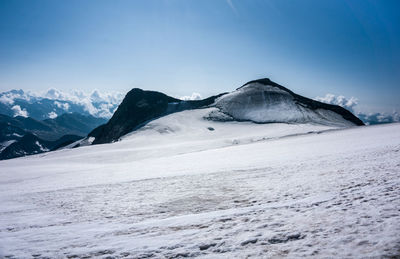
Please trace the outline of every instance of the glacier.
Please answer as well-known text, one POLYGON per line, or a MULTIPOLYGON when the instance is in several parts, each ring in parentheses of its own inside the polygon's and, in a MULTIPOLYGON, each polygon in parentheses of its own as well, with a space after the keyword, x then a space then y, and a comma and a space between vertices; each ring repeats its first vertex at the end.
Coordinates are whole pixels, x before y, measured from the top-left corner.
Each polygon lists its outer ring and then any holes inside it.
MULTIPOLYGON (((354 258, 399 256, 400 243, 399 179, 400 167, 400 123, 359 127, 343 127, 343 123, 275 123, 261 124, 250 121, 221 121, 208 119, 211 114, 219 114, 225 103, 220 99, 221 106, 179 112, 151 121, 140 129, 122 137, 119 142, 66 149, 0 162, 0 258, 143 258, 147 257, 162 258, 186 257, 215 258, 251 257, 264 258, 278 257, 297 258, 301 257, 354 258)), ((230 116, 243 116, 238 112, 230 116)))

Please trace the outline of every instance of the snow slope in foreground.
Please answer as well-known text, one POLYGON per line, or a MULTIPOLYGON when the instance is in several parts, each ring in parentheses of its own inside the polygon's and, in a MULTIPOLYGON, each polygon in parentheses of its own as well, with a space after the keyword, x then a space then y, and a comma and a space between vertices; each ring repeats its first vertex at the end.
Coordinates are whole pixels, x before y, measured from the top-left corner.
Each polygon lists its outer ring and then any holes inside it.
POLYGON ((197 256, 215 258, 255 256, 260 257, 285 256, 296 258, 301 256, 334 257, 356 257, 398 255, 400 247, 399 177, 400 171, 400 124, 362 127, 321 132, 331 128, 305 124, 257 124, 233 122, 223 123, 201 120, 208 110, 197 110, 174 114, 152 122, 145 128, 116 143, 61 151, 30 157, 0 162, 0 256, 76 257, 149 257, 197 256), (312 131, 320 133, 300 135, 312 131))

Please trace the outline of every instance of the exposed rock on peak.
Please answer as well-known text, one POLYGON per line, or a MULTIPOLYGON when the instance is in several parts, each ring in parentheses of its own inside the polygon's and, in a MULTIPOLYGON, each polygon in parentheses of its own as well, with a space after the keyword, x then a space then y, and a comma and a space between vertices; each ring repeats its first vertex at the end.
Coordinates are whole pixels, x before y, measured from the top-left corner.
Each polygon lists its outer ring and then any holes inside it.
POLYGON ((215 106, 219 108, 222 112, 238 120, 247 120, 260 123, 276 122, 297 123, 313 123, 334 125, 341 126, 364 125, 363 122, 347 110, 337 105, 325 104, 299 95, 267 78, 266 78, 251 81, 245 84, 237 90, 223 96, 216 101, 215 106))
POLYGON ((113 116, 106 124, 100 126, 92 131, 88 136, 96 138, 92 143, 95 144, 108 143, 117 140, 122 136, 140 127, 149 121, 168 114, 189 109, 193 109, 198 108, 212 104, 218 96, 213 96, 203 100, 198 100, 186 101, 177 99, 155 91, 147 91, 135 88, 129 91, 113 116))

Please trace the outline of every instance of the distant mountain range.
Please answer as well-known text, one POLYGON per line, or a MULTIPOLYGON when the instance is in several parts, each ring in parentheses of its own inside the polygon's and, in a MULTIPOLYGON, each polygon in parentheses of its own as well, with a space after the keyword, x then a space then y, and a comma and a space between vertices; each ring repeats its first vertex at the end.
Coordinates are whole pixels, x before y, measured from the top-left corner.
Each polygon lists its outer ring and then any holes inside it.
MULTIPOLYGON (((118 140, 125 135, 142 127, 151 121, 173 113, 188 110, 215 107, 204 119, 223 122, 228 121, 248 121, 256 123, 307 123, 337 127, 344 127, 365 125, 363 121, 353 114, 351 107, 346 109, 331 100, 331 104, 307 98, 299 95, 267 78, 250 81, 231 93, 224 93, 201 100, 196 96, 195 100, 178 99, 156 91, 147 91, 135 88, 128 92, 122 101, 122 94, 116 93, 101 94, 97 91, 87 94, 77 91, 67 93, 52 89, 43 94, 35 94, 18 90, 12 90, 0 94, 0 116, 0 159, 4 159, 54 150, 76 141, 75 148, 82 145, 110 143, 118 140), (77 140, 86 136, 81 142, 77 140)), ((360 116, 365 122, 367 117, 360 116)))
POLYGON ((12 117, 0 114, 0 159, 6 159, 21 156, 40 153, 52 150, 68 144, 84 137, 94 128, 108 120, 101 118, 96 118, 90 115, 84 115, 77 113, 65 113, 53 119, 38 120, 28 117, 16 116, 18 117, 12 117))
POLYGON ((60 148, 70 144, 82 138, 82 137, 74 135, 65 135, 57 140, 53 141, 49 141, 38 138, 37 136, 31 133, 27 133, 27 134, 20 138, 21 139, 16 140, 2 150, 0 154, 0 160, 13 158, 41 153, 56 150, 60 148))
POLYGON ((13 90, 1 93, 0 94, 0 113, 10 116, 17 116, 30 117, 37 120, 51 119, 65 113, 78 113, 80 114, 109 119, 122 100, 123 96, 121 93, 101 93, 97 91, 87 94, 81 91, 63 92, 56 89, 51 89, 44 93, 25 92, 22 90, 13 90))
POLYGON ((25 92, 22 90, 13 90, 0 93, 0 159, 6 159, 20 156, 40 153, 55 149, 86 136, 92 130, 96 127, 106 122, 110 118, 121 101, 123 97, 121 93, 101 93, 96 90, 89 94, 76 90, 69 92, 65 92, 54 89, 50 89, 46 92, 42 93, 25 92))

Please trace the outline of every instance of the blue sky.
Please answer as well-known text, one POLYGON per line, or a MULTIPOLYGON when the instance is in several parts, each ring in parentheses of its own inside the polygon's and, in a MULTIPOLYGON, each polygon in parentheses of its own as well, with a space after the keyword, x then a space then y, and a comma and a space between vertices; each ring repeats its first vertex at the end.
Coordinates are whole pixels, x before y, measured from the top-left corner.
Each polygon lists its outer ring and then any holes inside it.
POLYGON ((367 112, 400 110, 400 15, 400 1, 379 1, 361 0, 347 1, 333 0, 249 1, 227 0, 115 1, 94 0, 72 1, 42 1, 2 0, 0 4, 0 90, 19 89, 41 91, 53 87, 61 89, 104 90, 127 91, 134 87, 161 91, 176 96, 200 92, 204 98, 209 95, 232 90, 253 79, 268 77, 298 93, 310 97, 323 96, 328 93, 357 97, 360 102, 359 108, 367 112))

